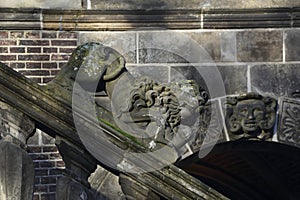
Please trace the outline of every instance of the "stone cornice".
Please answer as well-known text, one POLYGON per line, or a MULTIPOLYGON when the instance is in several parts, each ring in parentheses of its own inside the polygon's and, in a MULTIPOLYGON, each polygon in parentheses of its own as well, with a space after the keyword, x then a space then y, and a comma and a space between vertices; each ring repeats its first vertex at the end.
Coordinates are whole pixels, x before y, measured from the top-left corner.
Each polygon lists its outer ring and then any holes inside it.
POLYGON ((192 10, 188 9, 180 10, 65 10, 43 9, 34 9, 26 8, 22 9, 4 8, 0 8, 0 28, 6 30, 54 30, 77 31, 103 31, 108 30, 112 31, 121 30, 119 31, 147 27, 151 28, 156 27, 170 29, 217 29, 224 28, 228 29, 247 28, 291 28, 300 26, 300 7, 292 8, 239 9, 202 9, 192 10))

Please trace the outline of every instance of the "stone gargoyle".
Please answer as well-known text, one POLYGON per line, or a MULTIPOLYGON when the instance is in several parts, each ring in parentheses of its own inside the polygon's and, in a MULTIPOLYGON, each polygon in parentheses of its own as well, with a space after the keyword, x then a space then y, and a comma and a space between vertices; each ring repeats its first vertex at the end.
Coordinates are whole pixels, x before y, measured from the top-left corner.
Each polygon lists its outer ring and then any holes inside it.
MULTIPOLYGON (((93 94, 104 93, 109 97, 110 105, 109 111, 113 116, 114 122, 112 122, 122 130, 142 140, 144 145, 150 150, 152 150, 166 144, 171 145, 177 149, 179 149, 191 140, 191 143, 196 136, 195 130, 199 130, 199 116, 209 97, 208 93, 201 87, 191 80, 185 80, 177 82, 165 83, 160 83, 146 77, 138 78, 134 78, 127 70, 125 66, 125 60, 123 56, 115 50, 99 43, 92 42, 81 45, 72 54, 67 65, 62 69, 53 82, 64 86, 69 85, 68 80, 77 82, 83 89, 93 94)), ((94 98, 98 105, 101 105, 101 99, 94 98)), ((64 96, 62 93, 57 95, 64 96)), ((51 88, 51 82, 48 87, 51 88)), ((102 115, 103 118, 107 117, 102 115)))

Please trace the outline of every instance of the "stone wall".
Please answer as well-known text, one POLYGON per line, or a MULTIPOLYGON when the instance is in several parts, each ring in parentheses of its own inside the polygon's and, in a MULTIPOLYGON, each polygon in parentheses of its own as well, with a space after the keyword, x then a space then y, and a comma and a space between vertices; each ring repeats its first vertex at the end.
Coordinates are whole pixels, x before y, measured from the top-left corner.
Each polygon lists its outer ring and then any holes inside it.
MULTIPOLYGON (((75 32, 57 31, 28 31, 12 30, 0 32, 0 60, 39 84, 45 84, 50 81, 67 61, 72 50, 78 45, 92 41, 97 41, 116 49, 125 56, 128 69, 136 76, 147 75, 157 80, 165 82, 184 78, 189 79, 197 79, 201 85, 201 79, 195 72, 195 67, 203 70, 208 70, 213 67, 217 67, 223 80, 226 95, 235 95, 251 91, 277 98, 285 97, 298 98, 300 93, 300 83, 298 79, 300 75, 300 28, 288 29, 278 28, 276 29, 252 29, 194 30, 146 30, 116 31, 79 31, 75 32), (191 63, 185 59, 185 55, 194 54, 189 44, 182 40, 175 40, 178 34, 193 41, 207 53, 202 62, 196 61, 191 63), (167 51, 177 48, 184 54, 180 55, 167 51), (155 49, 156 45, 170 48, 155 49)), ((64 164, 54 144, 54 140, 39 131, 29 140, 30 154, 34 160, 36 171, 35 199, 55 199, 55 182, 60 175, 64 164)), ((217 100, 221 101, 223 96, 216 96, 217 100)))
MULTIPOLYGON (((109 0, 65 0, 45 1, 35 0, 27 1, 1 0, 0 5, 1 10, 0 15, 0 60, 37 83, 45 84, 52 80, 67 61, 72 50, 78 45, 92 41, 97 41, 114 48, 125 56, 128 68, 136 77, 147 75, 157 80, 165 82, 181 79, 196 79, 200 85, 204 83, 196 69, 207 71, 216 67, 219 71, 225 90, 224 95, 214 96, 216 104, 219 110, 224 96, 238 94, 251 91, 277 98, 287 97, 297 100, 300 96, 300 57, 300 9, 294 6, 300 6, 299 0, 236 1, 232 0, 188 0, 182 1, 158 0, 143 1, 123 0, 119 1, 109 0), (193 40, 201 50, 203 58, 197 57, 187 40, 178 39, 178 35, 193 40), (141 29, 140 26, 159 27, 155 29, 141 29), (167 51, 171 49, 176 49, 183 54, 167 51), (187 60, 186 55, 191 55, 194 60, 187 60), (257 10, 255 8, 277 8, 257 10), (27 8, 15 10, 9 8, 27 8), (164 48, 150 48, 159 46, 164 48), (150 10, 162 10, 158 12, 150 10), (147 11, 136 11, 140 9, 147 11), (118 9, 122 10, 121 14, 118 9)), ((56 179, 61 176, 64 164, 55 146, 54 139, 38 130, 36 134, 29 140, 29 152, 34 161, 36 173, 34 200, 55 199, 56 179)), ((215 74, 211 74, 207 79, 213 79, 215 74)), ((287 104, 285 100, 281 100, 282 106, 287 104)), ((225 134, 221 139, 228 139, 225 134)))

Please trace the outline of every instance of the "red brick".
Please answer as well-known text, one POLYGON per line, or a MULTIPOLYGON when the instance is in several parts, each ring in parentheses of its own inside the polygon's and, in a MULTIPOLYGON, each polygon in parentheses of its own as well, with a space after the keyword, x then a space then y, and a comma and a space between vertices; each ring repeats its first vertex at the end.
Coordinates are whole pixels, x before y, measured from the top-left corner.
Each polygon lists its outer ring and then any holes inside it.
POLYGON ((25 53, 25 48, 23 47, 10 47, 10 53, 25 53))
POLYGON ((34 146, 30 146, 28 149, 28 152, 31 153, 41 153, 42 151, 41 147, 36 147, 38 146, 32 147, 34 146))
POLYGON ((48 186, 46 185, 35 185, 34 190, 36 191, 34 192, 41 193, 47 193, 48 191, 48 186))
POLYGON ((59 48, 59 53, 71 53, 75 50, 75 46, 74 48, 59 48))
POLYGON ((34 183, 36 184, 40 184, 41 183, 41 179, 39 177, 35 177, 34 183))
POLYGON ((15 61, 16 59, 16 55, 0 55, 0 61, 15 61))
POLYGON ((56 185, 48 185, 48 189, 49 187, 48 191, 51 192, 56 192, 56 185))
POLYGON ((42 63, 42 68, 45 69, 57 69, 57 63, 55 62, 51 62, 49 63, 42 63))
POLYGON ((51 167, 55 167, 55 161, 43 161, 45 162, 40 162, 40 167, 43 168, 48 167, 46 168, 51 167))
POLYGON ((53 160, 56 159, 61 159, 61 157, 59 153, 50 153, 49 155, 49 159, 53 160))
POLYGON ((31 69, 41 69, 41 63, 27 62, 26 64, 26 68, 31 69))
POLYGON ((40 37, 40 32, 34 31, 32 32, 26 32, 25 34, 25 38, 30 38, 39 39, 40 37))
POLYGON ((43 53, 57 53, 57 48, 51 47, 52 48, 48 47, 44 47, 43 49, 43 53))
POLYGON ((47 176, 48 174, 48 169, 35 169, 35 176, 47 176))
POLYGON ((40 200, 40 196, 38 194, 34 194, 33 199, 34 200, 40 200))
POLYGON ((47 40, 20 40, 20 45, 31 46, 47 46, 49 45, 49 41, 47 40))
POLYGON ((64 172, 60 169, 49 169, 49 175, 62 175, 63 173, 64 172))
POLYGON ((8 48, 6 47, 0 47, 0 53, 8 53, 8 48))
POLYGON ((57 37, 57 33, 55 32, 43 32, 42 34, 42 38, 56 38, 57 37))
POLYGON ((30 154, 31 158, 34 160, 48 160, 49 158, 47 154, 30 154))
POLYGON ((69 59, 69 55, 58 54, 55 54, 51 55, 51 60, 58 61, 67 61, 69 59))
POLYGON ((41 184, 51 184, 56 183, 56 177, 53 177, 49 176, 47 177, 41 177, 41 184))
POLYGON ((0 40, 0 45, 17 45, 17 41, 15 40, 0 40))
POLYGON ((37 55, 18 55, 18 60, 24 60, 39 61, 48 61, 49 59, 49 55, 41 55, 35 54, 37 55))
POLYGON ((56 200, 55 193, 51 194, 49 193, 47 194, 41 194, 41 199, 39 200, 56 200))
POLYGON ((42 83, 46 84, 47 83, 53 80, 54 77, 43 77, 42 79, 42 83))
POLYGON ((41 48, 39 47, 27 47, 27 53, 41 53, 41 48))
POLYGON ((10 34, 10 38, 20 38, 24 37, 24 32, 22 31, 11 31, 10 34))
POLYGON ((8 32, 4 31, 0 31, 0 38, 8 38, 8 32))
POLYGON ((36 168, 40 168, 40 162, 36 161, 33 161, 34 166, 35 170, 36 168))
POLYGON ((59 38, 73 38, 71 39, 77 38, 77 33, 73 32, 59 32, 59 38))
POLYGON ((77 40, 52 40, 51 43, 52 46, 77 46, 77 40))
POLYGON ((42 148, 43 152, 58 152, 58 150, 56 146, 45 146, 42 148))
POLYGON ((10 67, 14 69, 26 68, 25 67, 25 63, 21 63, 18 62, 14 63, 10 63, 10 67))

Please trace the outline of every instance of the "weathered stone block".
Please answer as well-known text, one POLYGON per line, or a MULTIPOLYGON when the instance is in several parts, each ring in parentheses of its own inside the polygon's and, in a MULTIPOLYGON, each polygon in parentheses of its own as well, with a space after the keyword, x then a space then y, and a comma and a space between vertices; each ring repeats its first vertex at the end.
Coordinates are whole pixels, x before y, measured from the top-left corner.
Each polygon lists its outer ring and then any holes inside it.
POLYGON ((212 90, 212 89, 217 91, 218 97, 224 96, 225 94, 229 95, 242 93, 247 92, 247 65, 228 65, 208 66, 202 65, 200 66, 172 66, 171 71, 171 81, 176 81, 184 79, 188 79, 195 80, 199 85, 204 87, 207 90, 212 90), (223 88, 218 88, 213 84, 218 82, 222 84, 223 88), (205 75, 200 73, 204 71, 208 71, 205 75), (215 68, 214 71, 210 68, 215 68), (209 74, 211 74, 211 77, 208 77, 209 74), (221 90, 226 89, 223 91, 221 90))
POLYGON ((207 53, 213 61, 236 61, 236 37, 235 32, 203 32, 196 31, 194 32, 188 33, 189 36, 199 44, 199 46, 203 48, 207 53))
POLYGON ((40 134, 38 130, 33 136, 28 139, 27 144, 30 145, 34 146, 35 145, 40 145, 39 140, 40 142, 40 134))
POLYGON ((224 84, 226 92, 227 95, 238 94, 247 92, 247 66, 245 65, 218 65, 218 68, 223 79, 224 84))
POLYGON ((115 49, 122 54, 125 58, 127 63, 136 63, 136 34, 133 32, 99 32, 95 33, 89 32, 80 32, 78 36, 78 45, 80 45, 89 42, 98 42, 115 49))
POLYGON ((93 9, 142 9, 189 9, 210 8, 255 8, 278 7, 284 7, 299 6, 299 2, 296 0, 269 0, 261 1, 257 0, 253 1, 242 1, 238 2, 238 4, 236 0, 208 0, 204 1, 194 0, 147 0, 149 1, 142 0, 138 0, 134 1, 130 0, 91 0, 91 5, 89 6, 93 9))
POLYGON ((273 61, 271 62, 278 61, 282 61, 282 54, 283 56, 282 50, 283 42, 282 31, 274 30, 261 30, 257 31, 245 31, 237 32, 237 60, 243 62, 256 62, 273 61))
POLYGON ((62 0, 58 0, 54 1, 50 0, 42 0, 44 1, 36 0, 29 0, 31 1, 25 0, 2 0, 0 6, 1 7, 21 8, 56 8, 63 9, 61 8, 68 9, 81 9, 81 0, 67 0, 69 1, 62 0))
POLYGON ((300 101, 298 100, 291 99, 285 98, 281 98, 280 101, 279 115, 278 126, 277 137, 278 135, 278 141, 292 145, 300 147, 300 101))
POLYGON ((259 93, 266 93, 272 96, 287 96, 292 97, 295 92, 299 92, 300 84, 299 77, 300 75, 299 64, 264 64, 260 65, 255 65, 251 67, 250 75, 251 77, 251 85, 252 91, 259 93))
POLYGON ((233 62, 237 61, 237 57, 236 42, 236 32, 221 32, 221 59, 219 60, 226 62, 233 62))
POLYGON ((47 145, 54 145, 55 143, 55 138, 52 137, 43 132, 41 132, 41 134, 42 144, 47 145))
MULTIPOLYGON (((208 91, 205 81, 203 78, 203 77, 198 69, 201 67, 197 66, 171 66, 170 79, 171 82, 174 82, 182 80, 194 80, 198 85, 202 87, 207 91, 208 91)), ((201 68, 203 68, 202 66, 201 68)))
POLYGON ((199 45, 199 46, 203 48, 211 58, 212 60, 216 61, 220 61, 221 59, 221 43, 220 32, 194 32, 187 34, 190 35, 192 39, 194 39, 199 45))
POLYGON ((149 31, 145 32, 139 32, 139 62, 142 63, 204 63, 202 62, 210 63, 214 62, 212 57, 219 58, 220 56, 220 47, 216 44, 208 42, 206 40, 216 40, 217 35, 213 33, 206 33, 192 34, 174 31, 149 31), (212 55, 208 54, 211 53, 212 55))
POLYGON ((138 65, 140 66, 135 66, 127 67, 128 71, 136 78, 139 78, 143 76, 147 76, 152 79, 161 83, 168 82, 169 78, 169 68, 168 66, 164 66, 158 65, 160 66, 150 65, 138 65))
POLYGON ((284 32, 285 48, 286 61, 299 61, 300 59, 300 30, 298 29, 294 29, 292 30, 288 30, 284 32))

